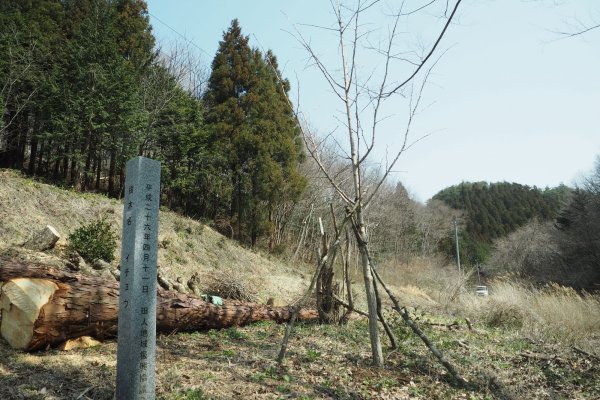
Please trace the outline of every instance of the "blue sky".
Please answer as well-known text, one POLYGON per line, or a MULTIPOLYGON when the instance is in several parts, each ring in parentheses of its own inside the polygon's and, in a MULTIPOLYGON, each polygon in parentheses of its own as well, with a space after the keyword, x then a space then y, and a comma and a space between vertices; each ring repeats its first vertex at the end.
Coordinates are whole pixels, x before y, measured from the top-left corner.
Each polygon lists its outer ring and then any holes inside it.
MULTIPOLYGON (((600 28, 582 37, 563 39, 554 31, 565 30, 576 21, 600 20, 600 4, 593 0, 464 0, 455 23, 441 44, 447 52, 437 65, 425 91, 422 104, 428 105, 418 115, 411 131, 412 139, 429 135, 403 155, 392 178, 401 180, 417 200, 425 201, 443 188, 465 181, 507 181, 541 187, 573 183, 593 167, 596 156, 600 154, 600 28)), ((307 68, 307 54, 290 33, 296 25, 328 61, 336 59, 337 49, 334 37, 322 31, 298 24, 329 26, 334 22, 328 0, 289 1, 237 1, 149 0, 148 5, 155 36, 165 50, 184 35, 208 66, 211 62, 223 33, 234 18, 238 18, 245 34, 249 35, 252 46, 274 50, 284 75, 292 82, 292 100, 298 103, 313 129, 323 134, 335 130, 340 106, 334 101, 326 84, 314 68, 307 68)), ((403 125, 407 107, 399 103, 388 106, 399 119, 382 125, 375 159, 380 160, 398 148, 401 136, 398 131, 403 125)), ((429 44, 442 21, 426 15, 406 28, 408 45, 429 44)), ((375 11, 369 25, 375 30, 380 29, 378 15, 375 11)), ((368 70, 370 60, 365 60, 363 66, 368 70)), ((424 2, 408 1, 416 5, 424 2)))

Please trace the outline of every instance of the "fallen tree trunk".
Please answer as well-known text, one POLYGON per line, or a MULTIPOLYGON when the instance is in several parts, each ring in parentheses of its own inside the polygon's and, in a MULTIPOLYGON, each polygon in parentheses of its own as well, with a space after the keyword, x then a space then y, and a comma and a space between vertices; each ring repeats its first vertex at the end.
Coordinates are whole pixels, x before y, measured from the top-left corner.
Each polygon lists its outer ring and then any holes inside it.
MULTIPOLYGON (((119 283, 101 278, 72 273, 44 265, 12 261, 0 258, 0 333, 12 347, 32 351, 56 346, 68 339, 87 336, 103 339, 116 336, 119 298, 119 283)), ((223 328, 246 325, 255 322, 269 320, 281 323, 290 320, 293 309, 286 307, 275 307, 259 304, 225 300, 221 307, 188 295, 166 291, 159 288, 157 295, 157 331, 168 333, 175 331, 192 331, 223 328)), ((317 310, 301 310, 298 318, 304 320, 317 318, 317 310)))

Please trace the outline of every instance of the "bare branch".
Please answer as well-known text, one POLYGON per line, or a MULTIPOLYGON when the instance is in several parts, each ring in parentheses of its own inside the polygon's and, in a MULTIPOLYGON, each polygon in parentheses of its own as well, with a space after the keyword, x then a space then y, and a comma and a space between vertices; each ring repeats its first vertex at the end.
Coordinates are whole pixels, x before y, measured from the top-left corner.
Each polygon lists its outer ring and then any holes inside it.
POLYGON ((314 64, 319 70, 322 74, 331 88, 335 95, 343 101, 343 95, 337 90, 342 90, 345 88, 340 84, 336 80, 329 71, 321 61, 320 57, 313 51, 313 48, 309 41, 305 39, 305 38, 299 30, 297 24, 291 23, 294 28, 295 34, 287 31, 290 35, 296 39, 307 52, 309 54, 309 58, 313 60, 314 64))
MULTIPOLYGON (((406 13, 402 14, 402 16, 408 16, 416 13, 428 7, 437 1, 438 0, 432 0, 427 3, 417 8, 406 13)), ((448 0, 446 3, 446 9, 444 13, 445 16, 447 11, 448 5, 448 0)))
POLYGON ((370 154, 375 144, 375 137, 379 120, 378 119, 379 111, 385 96, 383 96, 389 74, 391 57, 389 56, 391 52, 393 43, 399 22, 401 12, 404 5, 404 2, 403 2, 398 13, 396 14, 391 32, 390 32, 387 44, 387 48, 385 51, 385 60, 384 71, 377 95, 375 97, 375 105, 373 113, 371 139, 371 144, 365 153, 361 158, 360 162, 362 163, 370 154))
POLYGON ((413 72, 409 77, 390 91, 385 93, 383 96, 388 97, 394 94, 412 80, 417 74, 421 70, 428 60, 433 54, 441 41, 454 17, 459 6, 462 0, 457 0, 453 9, 437 39, 427 55, 425 57, 417 68, 413 72))
MULTIPOLYGON (((352 12, 349 18, 348 16, 348 21, 345 25, 341 32, 343 33, 358 16, 360 14, 366 11, 381 1, 379 0, 375 0, 371 2, 364 5, 360 1, 355 10, 348 7, 344 6, 339 1, 340 11, 342 7, 352 12)), ((341 12, 340 15, 341 17, 341 12)))
POLYGON ((350 204, 354 203, 350 198, 341 188, 338 183, 334 180, 332 176, 329 172, 325 167, 319 155, 318 146, 315 145, 313 137, 310 133, 303 130, 303 139, 308 152, 317 164, 324 176, 330 183, 334 187, 336 191, 342 198, 346 203, 350 204))
POLYGON ((11 25, 12 35, 8 35, 9 39, 15 42, 13 46, 8 46, 7 63, 7 73, 0 92, 0 98, 3 102, 0 107, 0 110, 5 110, 9 102, 13 100, 16 106, 12 113, 12 117, 5 123, 0 122, 0 135, 9 128, 17 117, 29 103, 31 99, 37 92, 37 88, 33 88, 24 99, 17 97, 13 99, 13 87, 20 81, 26 77, 34 65, 33 59, 37 45, 37 41, 31 41, 25 45, 20 41, 20 37, 14 25, 11 25), (16 55, 14 49, 17 49, 16 55), (23 48, 22 52, 17 50, 21 50, 23 48))
POLYGON ((408 142, 409 133, 412 126, 412 123, 417 112, 425 86, 433 68, 434 68, 439 60, 439 59, 429 68, 423 80, 419 89, 418 94, 413 107, 413 97, 411 94, 409 116, 406 128, 405 130, 403 143, 401 147, 390 164, 386 168, 385 172, 367 199, 364 203, 365 208, 370 203, 379 189, 384 183, 402 154, 410 147, 414 145, 418 141, 422 140, 425 136, 410 144, 408 142))
POLYGON ((316 28, 322 30, 337 32, 337 28, 334 28, 326 27, 318 25, 303 23, 298 23, 297 25, 299 26, 316 28))
POLYGON ((556 33, 567 37, 571 37, 580 36, 585 34, 593 30, 600 28, 600 24, 595 24, 597 25, 590 26, 574 32, 565 32, 557 31, 556 33))
POLYGON ((1 133, 7 129, 8 127, 12 125, 12 124, 16 118, 22 111, 27 105, 33 96, 37 93, 37 89, 33 89, 29 94, 25 100, 20 104, 19 105, 8 122, 0 127, 0 133, 1 133))
POLYGON ((155 15, 149 12, 147 13, 157 21, 162 24, 177 35, 182 39, 202 52, 208 56, 210 56, 211 55, 199 46, 193 41, 180 33, 165 22, 160 19, 155 15))
POLYGON ((324 176, 330 183, 334 187, 336 191, 345 202, 349 204, 353 204, 353 202, 350 198, 341 188, 324 165, 321 159, 318 150, 321 145, 314 142, 314 137, 305 125, 300 122, 300 115, 293 106, 286 93, 283 84, 275 67, 270 61, 268 61, 269 65, 273 70, 286 100, 290 109, 294 115, 299 124, 305 146, 310 155, 317 164, 324 176))

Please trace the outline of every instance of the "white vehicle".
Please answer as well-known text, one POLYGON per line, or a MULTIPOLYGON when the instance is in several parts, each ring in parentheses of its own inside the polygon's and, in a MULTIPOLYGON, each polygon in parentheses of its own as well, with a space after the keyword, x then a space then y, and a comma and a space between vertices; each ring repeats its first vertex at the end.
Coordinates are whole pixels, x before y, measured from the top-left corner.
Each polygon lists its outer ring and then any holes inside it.
POLYGON ((477 286, 476 289, 476 294, 479 296, 487 296, 489 295, 487 286, 477 286))

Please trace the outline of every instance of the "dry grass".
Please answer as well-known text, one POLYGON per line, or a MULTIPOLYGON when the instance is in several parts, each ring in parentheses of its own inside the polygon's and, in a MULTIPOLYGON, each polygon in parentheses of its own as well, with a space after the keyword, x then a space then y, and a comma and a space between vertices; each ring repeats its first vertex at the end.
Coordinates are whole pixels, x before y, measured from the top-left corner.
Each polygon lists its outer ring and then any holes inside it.
POLYGON ((579 346, 597 354, 600 343, 600 296, 587 293, 579 293, 570 288, 553 285, 543 288, 535 288, 515 281, 499 280, 489 283, 490 296, 482 297, 475 295, 474 277, 469 274, 459 274, 454 265, 444 265, 436 259, 417 259, 399 266, 383 265, 382 270, 386 280, 396 286, 403 304, 454 317, 468 317, 474 321, 492 328, 507 329, 534 340, 540 340, 579 346))
POLYGON ((579 342, 588 338, 593 337, 600 341, 600 297, 585 293, 580 295, 572 289, 558 286, 552 286, 538 292, 533 302, 535 311, 541 322, 532 333, 540 337, 552 337, 569 342, 579 342))
POLYGON ((482 298, 469 294, 462 297, 465 311, 473 317, 484 321, 490 326, 518 329, 523 334, 535 340, 548 340, 561 343, 580 346, 597 351, 596 347, 600 341, 600 298, 587 293, 581 294, 572 289, 554 285, 539 289, 528 287, 520 283, 499 281, 491 285, 491 293, 489 298, 482 298))
MULTIPOLYGON (((497 328, 513 331, 522 336, 535 340, 581 347, 597 354, 600 342, 600 296, 587 293, 579 293, 570 288, 554 285, 543 288, 535 288, 521 283, 508 281, 494 281, 489 285, 490 295, 486 297, 477 296, 473 290, 461 290, 449 309, 451 315, 466 317, 492 328, 497 328)), ((466 285, 467 289, 473 285, 466 285)))
POLYGON ((445 264, 441 259, 434 257, 416 258, 407 263, 399 265, 389 264, 384 264, 379 268, 385 281, 398 289, 398 296, 404 305, 423 308, 433 311, 454 312, 459 298, 465 290, 469 276, 458 273, 455 266, 445 264))
MULTIPOLYGON (((257 300, 264 301, 270 297, 280 298, 283 303, 289 303, 299 296, 307 285, 305 277, 299 271, 283 262, 242 247, 201 223, 162 209, 160 213, 158 263, 162 275, 174 281, 179 276, 185 283, 197 271, 201 279, 200 286, 207 287, 213 275, 225 275, 232 270, 238 283, 252 288, 257 300)), ((100 195, 65 190, 27 178, 12 170, 0 169, 0 251, 23 243, 36 231, 49 224, 55 227, 62 237, 57 246, 56 255, 61 256, 66 244, 66 236, 75 229, 97 218, 106 217, 112 225, 120 243, 123 205, 120 201, 100 195)), ((120 245, 115 251, 115 265, 119 265, 120 251, 120 245)))

